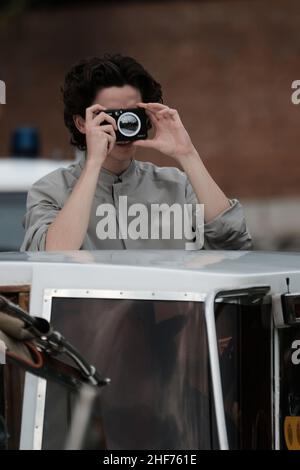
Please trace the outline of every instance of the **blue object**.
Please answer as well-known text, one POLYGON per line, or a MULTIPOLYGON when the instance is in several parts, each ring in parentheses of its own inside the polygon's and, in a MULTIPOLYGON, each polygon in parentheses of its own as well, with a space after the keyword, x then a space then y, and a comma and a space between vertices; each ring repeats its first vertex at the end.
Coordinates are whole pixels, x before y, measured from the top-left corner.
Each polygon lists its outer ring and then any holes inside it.
POLYGON ((40 155, 40 138, 39 133, 37 128, 31 127, 21 127, 14 130, 11 140, 11 155, 15 157, 30 157, 34 158, 40 155))

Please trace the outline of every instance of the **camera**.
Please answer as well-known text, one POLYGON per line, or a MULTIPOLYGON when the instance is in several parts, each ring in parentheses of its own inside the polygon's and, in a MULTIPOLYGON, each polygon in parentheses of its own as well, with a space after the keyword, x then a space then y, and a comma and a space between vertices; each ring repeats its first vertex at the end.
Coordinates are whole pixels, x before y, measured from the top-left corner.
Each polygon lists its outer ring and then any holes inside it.
MULTIPOLYGON (((146 139, 148 134, 147 132, 150 127, 149 120, 143 108, 130 108, 128 109, 111 109, 103 111, 107 114, 111 116, 115 119, 117 125, 116 138, 116 142, 133 141, 135 140, 146 139)), ((102 124, 108 124, 106 122, 102 124)))

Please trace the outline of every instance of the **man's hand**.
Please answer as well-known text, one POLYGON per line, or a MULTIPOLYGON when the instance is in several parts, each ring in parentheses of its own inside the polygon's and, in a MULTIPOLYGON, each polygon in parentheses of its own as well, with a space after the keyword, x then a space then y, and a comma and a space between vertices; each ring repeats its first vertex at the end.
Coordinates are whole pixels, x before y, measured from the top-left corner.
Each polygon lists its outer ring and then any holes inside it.
POLYGON ((133 143, 134 146, 144 147, 156 149, 164 154, 173 158, 182 163, 182 160, 188 156, 197 152, 193 145, 189 135, 182 123, 177 110, 170 108, 167 106, 157 103, 138 103, 138 106, 144 108, 152 123, 155 129, 155 135, 153 139, 139 140, 133 143))
POLYGON ((87 162, 90 163, 95 164, 96 168, 100 168, 102 164, 113 148, 115 144, 116 138, 115 130, 117 130, 116 120, 104 112, 105 108, 98 104, 95 104, 86 109, 86 132, 87 154, 87 162), (110 124, 101 125, 104 121, 110 124))
POLYGON ((134 142, 133 145, 142 147, 153 148, 177 160, 186 174, 197 197, 198 202, 204 205, 204 216, 205 222, 209 222, 230 207, 229 200, 215 182, 205 167, 203 162, 193 144, 188 133, 184 127, 177 111, 161 104, 155 103, 139 103, 138 106, 144 108, 151 121, 155 128, 155 135, 153 139, 139 140, 134 142))
POLYGON ((65 204, 47 230, 45 247, 46 251, 75 250, 80 250, 87 232, 91 214, 91 210, 99 177, 99 172, 103 162, 114 146, 116 138, 115 132, 116 126, 115 120, 110 116, 104 112, 105 108, 97 104, 87 108, 86 113, 85 129, 87 146, 87 160, 84 168, 65 204), (110 124, 99 125, 105 121, 110 124))

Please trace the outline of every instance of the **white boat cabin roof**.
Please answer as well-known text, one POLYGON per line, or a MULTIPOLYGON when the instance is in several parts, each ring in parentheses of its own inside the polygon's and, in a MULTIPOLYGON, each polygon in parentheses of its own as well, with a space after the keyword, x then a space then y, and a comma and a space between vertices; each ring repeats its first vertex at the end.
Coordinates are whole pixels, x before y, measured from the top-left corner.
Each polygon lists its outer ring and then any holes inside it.
POLYGON ((229 251, 207 250, 195 251, 173 250, 110 250, 88 251, 81 250, 79 251, 45 252, 0 252, 0 262, 35 263, 51 264, 55 263, 64 264, 104 265, 102 264, 125 266, 133 266, 168 269, 179 271, 184 270, 203 271, 219 273, 226 273, 246 275, 260 272, 273 274, 285 271, 290 272, 295 270, 300 273, 300 252, 251 251, 229 251))
POLYGON ((146 290, 184 292, 207 292, 214 288, 223 288, 250 285, 270 285, 273 292, 286 292, 286 277, 290 278, 290 290, 300 292, 300 253, 286 252, 238 251, 204 251, 154 250, 145 251, 137 250, 111 251, 99 251, 39 252, 13 253, 0 253, 0 285, 21 284, 32 284, 32 288, 45 289, 49 288, 78 289, 95 289, 146 290))

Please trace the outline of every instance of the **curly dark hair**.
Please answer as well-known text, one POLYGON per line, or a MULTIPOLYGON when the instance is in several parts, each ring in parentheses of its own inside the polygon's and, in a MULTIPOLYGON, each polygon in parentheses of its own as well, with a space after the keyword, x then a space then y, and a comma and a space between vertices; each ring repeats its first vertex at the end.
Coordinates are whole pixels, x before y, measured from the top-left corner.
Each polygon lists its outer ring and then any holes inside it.
POLYGON ((85 118, 85 111, 92 103, 96 95, 101 89, 112 86, 117 86, 130 85, 140 90, 143 102, 163 102, 161 85, 133 58, 116 54, 105 54, 102 58, 94 57, 82 60, 73 66, 70 71, 66 74, 64 85, 61 89, 63 97, 64 107, 64 121, 71 134, 71 138, 70 143, 81 150, 86 150, 86 142, 85 135, 78 130, 73 119, 74 115, 79 115, 85 118))

